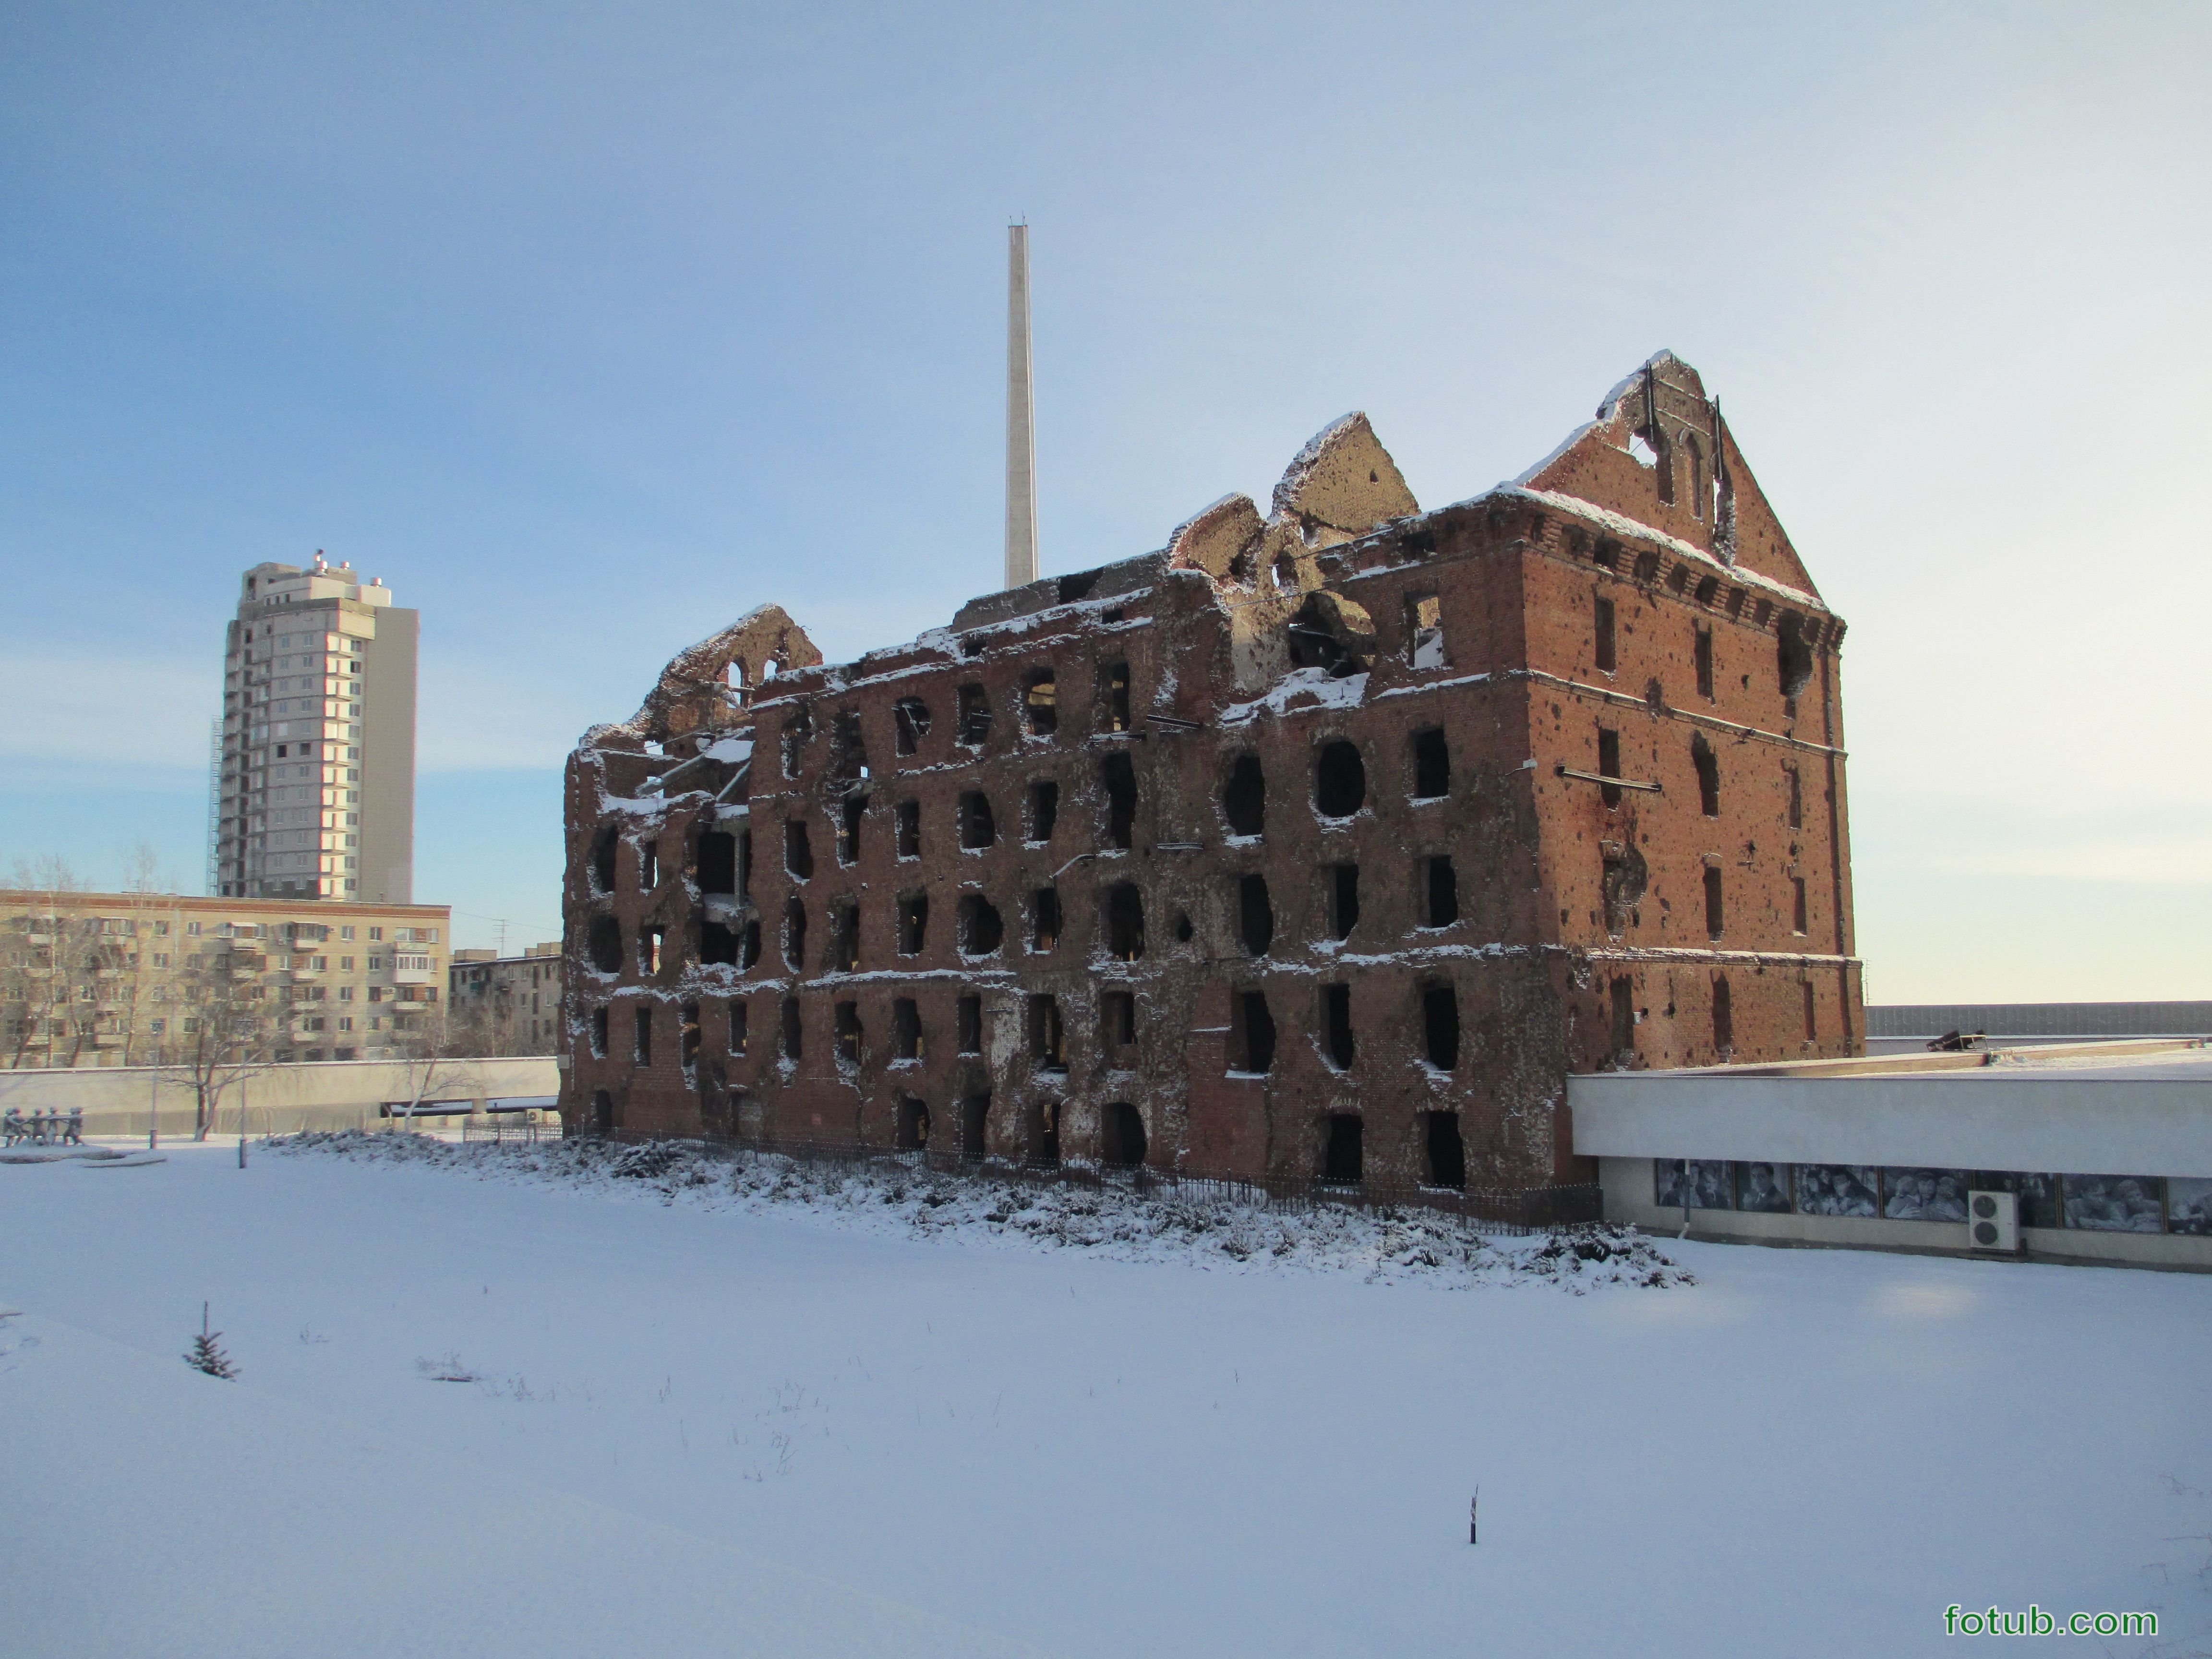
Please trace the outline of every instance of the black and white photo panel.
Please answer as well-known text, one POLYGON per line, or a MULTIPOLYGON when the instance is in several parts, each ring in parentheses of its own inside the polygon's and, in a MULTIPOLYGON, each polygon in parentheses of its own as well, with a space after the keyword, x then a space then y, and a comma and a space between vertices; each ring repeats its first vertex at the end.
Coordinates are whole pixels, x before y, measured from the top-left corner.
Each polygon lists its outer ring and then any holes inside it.
POLYGON ((2212 1179, 2170 1178, 2166 1182, 2168 1209, 2168 1231, 2173 1233, 2212 1237, 2212 1179))
POLYGON ((1963 1223, 1966 1218, 1966 1197, 1971 1180, 1969 1171, 1955 1170, 1907 1168, 1884 1170, 1884 1215, 1887 1218, 1963 1223))
POLYGON ((1655 1164, 1655 1205, 1663 1208, 1690 1208, 1694 1194, 1688 1164, 1682 1159, 1656 1159, 1655 1164))
POLYGON ((1690 1166, 1693 1188, 1692 1207, 1711 1210, 1729 1210, 1734 1208, 1731 1164, 1727 1161, 1692 1161, 1690 1166))
POLYGON ((2055 1229, 2063 1224, 2059 1204, 2058 1177, 2054 1174, 1979 1170, 1973 1175, 1973 1185, 1978 1189, 2011 1193, 2018 1198, 2018 1219, 2024 1228, 2055 1229))
POLYGON ((2063 1176, 2063 1206, 2067 1227, 2088 1230, 2158 1232, 2164 1229, 2160 1180, 2153 1177, 2068 1174, 2063 1176))
POLYGON ((1790 1192, 1790 1166, 1761 1162, 1749 1162, 1738 1164, 1737 1208, 1746 1212, 1788 1213, 1793 1209, 1790 1192))
POLYGON ((1879 1170, 1874 1166, 1803 1165, 1796 1166, 1796 1208, 1801 1214, 1875 1218, 1878 1213, 1879 1170))

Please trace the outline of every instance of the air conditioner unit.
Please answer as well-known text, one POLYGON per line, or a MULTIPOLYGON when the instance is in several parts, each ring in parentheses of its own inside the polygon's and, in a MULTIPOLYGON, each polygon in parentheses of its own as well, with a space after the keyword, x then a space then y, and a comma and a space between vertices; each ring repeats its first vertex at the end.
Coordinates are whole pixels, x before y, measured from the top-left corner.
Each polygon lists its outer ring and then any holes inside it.
POLYGON ((2017 1254, 2021 1247, 2016 1194, 1975 1189, 1967 1194, 1969 1248, 1974 1251, 1994 1254, 2017 1254))

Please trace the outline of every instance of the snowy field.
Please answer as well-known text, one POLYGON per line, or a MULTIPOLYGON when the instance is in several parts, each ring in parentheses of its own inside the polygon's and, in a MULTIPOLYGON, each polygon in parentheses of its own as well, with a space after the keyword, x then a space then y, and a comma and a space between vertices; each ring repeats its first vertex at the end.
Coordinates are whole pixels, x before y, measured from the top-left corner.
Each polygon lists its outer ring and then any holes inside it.
POLYGON ((2033 1651, 2157 1656, 2212 1653, 2212 1278, 1679 1243, 1603 1261, 1352 1216, 1285 1225, 1255 1216, 966 1187, 806 1186, 678 1164, 628 1177, 563 1150, 427 1146, 395 1138, 368 1157, 334 1148, 168 1147, 160 1164, 0 1164, 0 1653, 28 1656, 781 1656, 1905 1655, 1953 1651, 1945 1607, 2159 1612, 2160 1636, 2021 1638, 2033 1651), (205 1300, 240 1380, 215 1381, 180 1362, 205 1300), (1480 1485, 1482 1543, 1467 1544, 1468 1498, 1480 1485))

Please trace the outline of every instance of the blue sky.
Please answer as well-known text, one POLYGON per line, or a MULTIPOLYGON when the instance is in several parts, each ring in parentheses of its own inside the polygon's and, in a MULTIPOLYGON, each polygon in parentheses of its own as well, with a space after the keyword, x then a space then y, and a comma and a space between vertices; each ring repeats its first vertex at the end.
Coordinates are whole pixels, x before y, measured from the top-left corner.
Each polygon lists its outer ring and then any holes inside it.
POLYGON ((2212 17, 2202 6, 1297 6, 109 5, 17 0, 0 28, 0 859, 60 851, 104 884, 143 837, 190 888, 203 867, 205 736, 237 572, 260 559, 349 558, 424 612, 417 896, 456 906, 464 944, 553 938, 558 919, 560 759, 585 726, 629 713, 674 650, 761 600, 784 603, 835 659, 908 636, 994 584, 1000 555, 1004 224, 1033 224, 1042 563, 1049 572, 1142 552, 1225 489, 1265 490, 1305 436, 1349 408, 1365 409, 1425 505, 1470 495, 1546 453, 1633 364, 1664 345, 1704 373, 1828 599, 1843 613, 1859 924, 1871 1000, 2212 996, 2198 943, 2212 917, 2198 677, 2212 559, 2203 507, 2212 17))

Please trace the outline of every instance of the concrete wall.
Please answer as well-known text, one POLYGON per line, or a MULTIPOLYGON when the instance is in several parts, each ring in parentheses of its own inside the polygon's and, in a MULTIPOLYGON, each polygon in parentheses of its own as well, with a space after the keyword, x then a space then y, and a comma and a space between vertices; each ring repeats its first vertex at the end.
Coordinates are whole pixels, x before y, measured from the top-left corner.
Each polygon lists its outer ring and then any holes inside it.
MULTIPOLYGON (((142 1135, 148 1131, 150 1113, 157 1111, 163 1136, 191 1135, 196 1104, 190 1079, 176 1071, 143 1067, 0 1070, 0 1109, 13 1108, 25 1114, 84 1109, 87 1135, 142 1135)), ((283 1065, 247 1079, 242 1085, 246 1127, 253 1134, 374 1126, 384 1102, 411 1099, 421 1082, 420 1069, 398 1062, 359 1061, 283 1065)), ((555 1096, 560 1089, 556 1062, 551 1056, 442 1061, 426 1095, 433 1099, 477 1100, 555 1096)), ((240 1087, 235 1085, 221 1104, 217 1131, 235 1135, 240 1127, 240 1087)))

